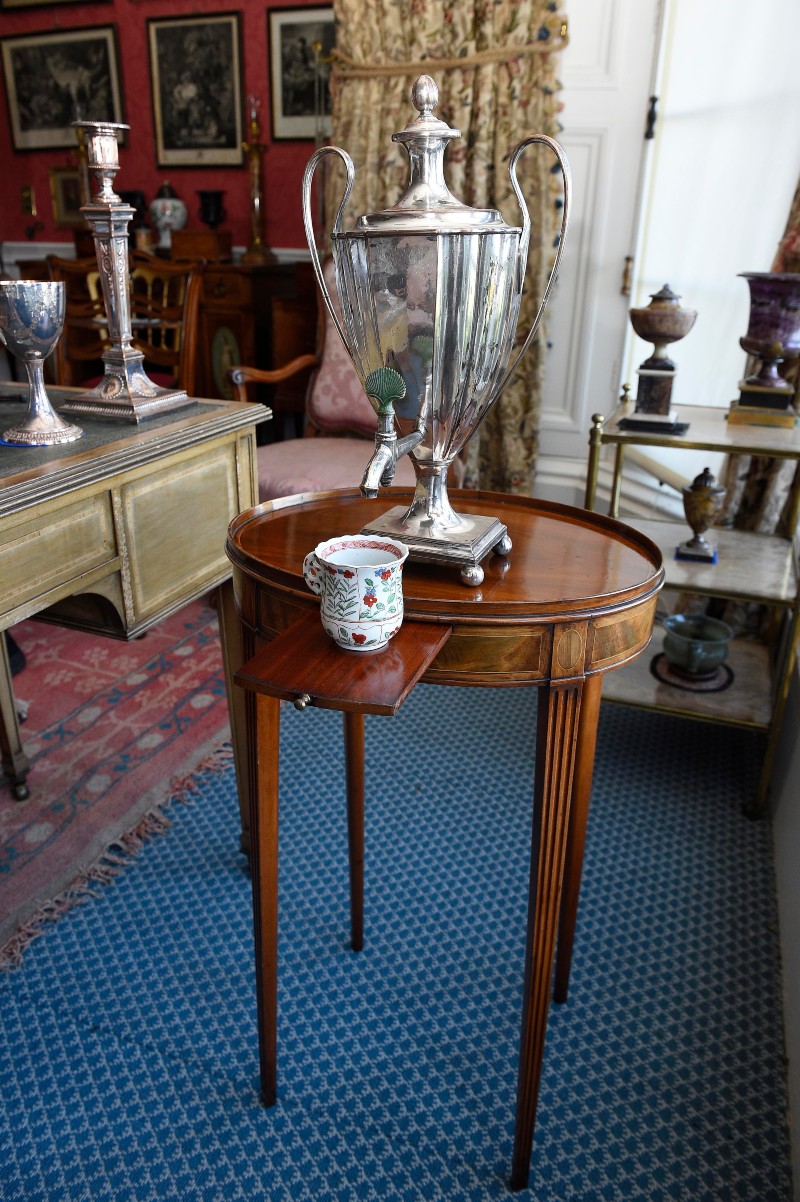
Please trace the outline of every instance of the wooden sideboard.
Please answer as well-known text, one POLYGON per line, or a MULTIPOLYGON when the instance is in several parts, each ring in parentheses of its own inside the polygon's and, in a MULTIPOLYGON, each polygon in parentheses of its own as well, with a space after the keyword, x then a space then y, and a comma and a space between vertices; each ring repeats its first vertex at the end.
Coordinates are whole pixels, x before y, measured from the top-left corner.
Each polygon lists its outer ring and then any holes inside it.
POLYGON ((280 264, 250 267, 232 263, 207 263, 203 277, 200 344, 202 357, 198 395, 232 400, 233 392, 227 378, 227 371, 237 363, 267 369, 280 365, 296 355, 313 351, 316 331, 315 308, 309 316, 308 292, 304 282, 311 270, 310 264, 280 264), (283 314, 302 317, 289 325, 283 314), (287 346, 286 333, 290 328, 292 338, 287 346))

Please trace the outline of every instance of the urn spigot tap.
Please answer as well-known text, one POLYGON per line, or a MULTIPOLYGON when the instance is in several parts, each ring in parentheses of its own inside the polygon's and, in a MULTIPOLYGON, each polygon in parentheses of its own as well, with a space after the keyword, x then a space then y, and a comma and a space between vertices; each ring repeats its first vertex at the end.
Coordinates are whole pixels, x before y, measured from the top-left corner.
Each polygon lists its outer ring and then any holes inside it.
POLYGON ((390 368, 382 368, 370 374, 365 383, 365 389, 370 400, 377 409, 378 425, 375 440, 375 451, 367 464, 361 485, 362 495, 369 498, 377 497, 379 484, 386 487, 392 483, 398 459, 415 448, 425 437, 427 411, 423 406, 415 431, 398 439, 395 423, 394 402, 404 399, 406 390, 402 377, 390 368))

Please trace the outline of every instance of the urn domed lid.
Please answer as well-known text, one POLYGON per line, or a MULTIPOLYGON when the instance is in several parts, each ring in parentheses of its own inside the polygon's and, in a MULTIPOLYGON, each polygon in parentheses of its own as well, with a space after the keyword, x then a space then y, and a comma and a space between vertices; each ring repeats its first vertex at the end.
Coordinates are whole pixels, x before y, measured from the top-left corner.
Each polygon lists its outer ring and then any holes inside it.
POLYGON ((691 484, 684 486, 683 491, 686 494, 705 494, 717 496, 726 492, 725 488, 718 484, 709 467, 705 467, 702 472, 695 477, 691 484))
POLYGON ((651 299, 650 308, 659 307, 668 307, 677 308, 679 300, 681 299, 679 294, 675 294, 666 282, 658 292, 651 294, 651 299))
POLYGON ((517 233, 518 227, 509 227, 496 209, 473 208, 459 201, 448 189, 444 179, 444 152, 450 140, 461 137, 460 132, 435 116, 433 110, 438 106, 438 88, 431 76, 422 75, 414 83, 410 97, 417 113, 402 130, 392 135, 392 140, 403 144, 409 156, 410 174, 407 188, 397 203, 383 210, 359 216, 347 237, 357 237, 369 234, 382 236, 395 235, 450 233, 517 233))

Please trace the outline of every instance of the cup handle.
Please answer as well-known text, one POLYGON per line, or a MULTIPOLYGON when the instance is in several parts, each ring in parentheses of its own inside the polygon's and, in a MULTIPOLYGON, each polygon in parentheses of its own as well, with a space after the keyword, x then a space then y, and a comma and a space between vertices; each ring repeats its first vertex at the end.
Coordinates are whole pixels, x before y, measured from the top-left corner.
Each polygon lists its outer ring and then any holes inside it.
POLYGON ((303 563, 303 575, 305 583, 311 590, 317 594, 321 594, 321 583, 319 579, 321 568, 320 562, 314 551, 310 551, 305 557, 303 563))

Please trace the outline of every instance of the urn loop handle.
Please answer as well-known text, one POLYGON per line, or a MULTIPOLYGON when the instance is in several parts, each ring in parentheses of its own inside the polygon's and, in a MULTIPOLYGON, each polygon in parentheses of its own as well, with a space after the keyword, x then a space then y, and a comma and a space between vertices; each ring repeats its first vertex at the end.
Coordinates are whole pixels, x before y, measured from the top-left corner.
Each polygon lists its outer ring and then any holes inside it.
POLYGON ((353 162, 348 153, 339 147, 331 145, 326 145, 318 148, 310 158, 303 175, 302 192, 303 221, 313 267, 326 307, 348 353, 350 354, 348 342, 341 322, 334 306, 325 281, 316 244, 316 240, 311 211, 311 191, 313 177, 317 167, 325 156, 331 154, 338 155, 343 162, 346 172, 345 189, 331 230, 332 238, 340 233, 345 209, 354 185, 355 172, 353 162))
POLYGON ((521 276, 518 284, 522 290, 527 263, 530 232, 530 219, 527 206, 516 176, 517 164, 526 147, 536 143, 549 147, 557 159, 564 182, 564 193, 562 215, 557 252, 536 316, 522 346, 507 370, 499 386, 497 396, 505 388, 536 333, 557 277, 564 246, 570 212, 572 184, 570 167, 564 151, 558 142, 545 134, 534 134, 519 143, 512 154, 509 169, 510 182, 523 215, 522 231, 518 259, 518 269, 521 276))

